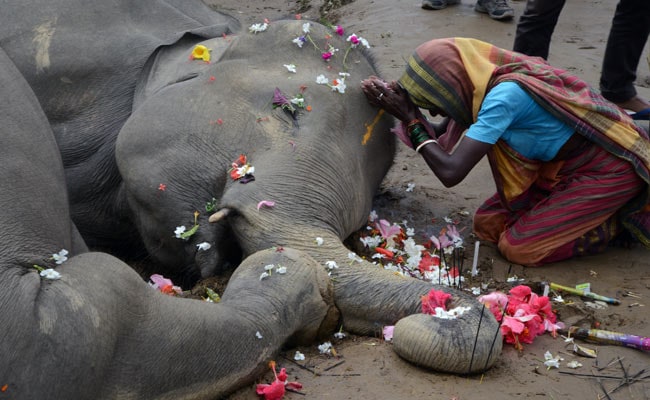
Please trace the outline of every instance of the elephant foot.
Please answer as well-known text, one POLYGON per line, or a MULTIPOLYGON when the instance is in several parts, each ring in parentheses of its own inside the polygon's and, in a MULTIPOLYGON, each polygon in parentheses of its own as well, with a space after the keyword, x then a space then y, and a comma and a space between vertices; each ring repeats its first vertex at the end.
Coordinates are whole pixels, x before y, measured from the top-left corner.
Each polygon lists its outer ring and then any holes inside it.
POLYGON ((483 372, 491 367, 497 360, 501 352, 503 343, 499 325, 491 312, 472 299, 461 298, 451 304, 450 308, 461 307, 470 307, 463 314, 451 319, 444 319, 427 314, 414 314, 400 320, 395 326, 393 334, 393 348, 399 356, 416 365, 437 371, 458 374, 470 374, 483 372))

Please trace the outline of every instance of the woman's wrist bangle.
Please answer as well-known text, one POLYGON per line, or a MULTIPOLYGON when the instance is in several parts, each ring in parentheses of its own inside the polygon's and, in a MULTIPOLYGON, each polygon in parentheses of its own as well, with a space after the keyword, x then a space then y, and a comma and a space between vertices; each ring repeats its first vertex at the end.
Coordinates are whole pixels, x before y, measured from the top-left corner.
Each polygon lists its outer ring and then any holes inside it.
POLYGON ((415 150, 418 153, 420 153, 420 150, 425 146, 431 143, 438 143, 437 140, 431 139, 427 140, 426 140, 417 146, 415 150))
POLYGON ((420 120, 418 119, 414 119, 410 121, 407 125, 407 127, 410 127, 414 125, 421 124, 422 124, 420 120))

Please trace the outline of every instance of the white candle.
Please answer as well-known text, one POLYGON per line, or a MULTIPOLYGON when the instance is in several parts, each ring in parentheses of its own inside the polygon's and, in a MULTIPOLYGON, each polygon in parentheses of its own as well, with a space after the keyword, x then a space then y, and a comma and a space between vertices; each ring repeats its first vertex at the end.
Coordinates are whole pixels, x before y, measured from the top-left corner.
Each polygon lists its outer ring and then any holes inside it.
POLYGON ((472 276, 476 276, 478 273, 477 267, 478 261, 479 251, 480 241, 477 240, 475 243, 473 262, 471 274, 472 276))

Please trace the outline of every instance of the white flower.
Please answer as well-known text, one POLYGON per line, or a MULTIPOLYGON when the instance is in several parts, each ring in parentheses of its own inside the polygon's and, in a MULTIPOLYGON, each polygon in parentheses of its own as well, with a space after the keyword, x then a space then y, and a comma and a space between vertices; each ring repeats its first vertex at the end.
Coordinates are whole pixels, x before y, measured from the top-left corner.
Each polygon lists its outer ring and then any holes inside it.
POLYGON ((367 48, 370 48, 369 42, 364 38, 362 37, 360 37, 358 38, 362 45, 367 48))
POLYGON ((453 220, 450 217, 446 216, 445 215, 444 220, 447 224, 453 224, 453 220))
POLYGON ((415 183, 408 183, 407 185, 406 192, 413 192, 413 191, 415 187, 415 183))
POLYGON ((335 80, 333 85, 331 85, 332 89, 332 91, 337 91, 340 93, 345 93, 346 86, 345 82, 345 78, 340 78, 342 79, 337 79, 335 80))
POLYGON ((200 250, 206 251, 209 250, 211 248, 211 244, 207 242, 203 242, 201 243, 196 245, 199 251, 200 250))
POLYGON ((266 271, 270 271, 274 268, 276 267, 272 264, 269 264, 264 267, 265 272, 266 271))
POLYGON ((302 29, 304 33, 309 33, 310 31, 310 23, 307 22, 302 25, 302 29))
POLYGON ((263 337, 259 331, 258 330, 255 334, 255 335, 258 339, 262 339, 263 337))
POLYGON ((322 237, 316 237, 315 240, 315 244, 316 242, 317 246, 323 246, 321 245, 325 242, 324 241, 322 237))
POLYGON ((278 266, 276 270, 277 273, 281 274, 285 274, 287 272, 287 268, 284 266, 278 266))
POLYGON ((472 286, 471 291, 472 294, 477 296, 480 295, 481 291, 482 290, 478 287, 473 287, 472 286))
POLYGON ((176 228, 174 232, 176 238, 182 238, 181 235, 182 234, 186 231, 186 227, 184 226, 180 226, 176 227, 176 228))
POLYGON ((295 355, 294 356, 294 360, 298 361, 302 361, 305 360, 305 355, 299 351, 296 351, 295 355))
POLYGON ((295 97, 290 100, 291 103, 296 105, 299 107, 303 108, 304 106, 304 101, 305 101, 303 97, 295 97))
POLYGON ((436 307, 433 316, 442 319, 455 319, 462 315, 471 309, 471 307, 464 307, 460 306, 449 310, 445 310, 441 307, 436 307))
POLYGON ((260 276, 260 278, 258 279, 262 280, 270 276, 267 272, 263 272, 260 276))
POLYGON ((318 346, 319 352, 322 354, 330 354, 331 352, 332 345, 331 342, 326 342, 318 346))
POLYGON ((324 77, 326 76, 322 74, 316 77, 316 83, 319 84, 328 84, 329 82, 328 78, 324 77))
POLYGON ((415 229, 410 227, 406 229, 406 235, 410 237, 414 236, 415 234, 415 229))
POLYGON ((339 268, 336 262, 332 260, 330 260, 326 262, 326 265, 329 270, 337 269, 339 268))
POLYGON ((567 363, 567 365, 568 368, 576 369, 583 366, 582 365, 582 364, 577 361, 578 360, 574 360, 567 363))
POLYGON ((558 368, 560 367, 559 363, 563 360, 560 356, 553 357, 549 350, 544 355, 545 360, 544 365, 548 368, 546 369, 554 368, 558 368))
POLYGON ((559 295, 555 297, 554 296, 552 300, 555 302, 562 303, 564 303, 564 300, 561 295, 559 295))
POLYGON ((297 37, 291 41, 298 46, 300 48, 302 48, 304 41, 302 37, 297 37))
POLYGON ((377 212, 374 210, 372 210, 369 216, 370 223, 371 222, 375 222, 373 221, 377 220, 378 216, 377 212))
POLYGON ((372 255, 372 258, 375 259, 382 259, 386 258, 384 254, 378 253, 376 253, 372 255))
POLYGON ((334 337, 338 339, 342 339, 346 337, 346 334, 343 332, 339 331, 339 332, 334 333, 334 337))
POLYGON ((382 240, 381 236, 377 235, 373 236, 361 237, 360 240, 366 247, 372 248, 376 247, 380 244, 382 240))
POLYGON ((40 276, 46 279, 53 280, 57 280, 61 278, 61 274, 53 269, 45 269, 40 272, 40 276))
POLYGON ((358 262, 362 262, 362 258, 358 256, 355 252, 350 252, 348 253, 348 257, 353 263, 354 261, 358 262))
POLYGON ((296 66, 293 64, 284 64, 284 67, 286 67, 288 71, 292 73, 296 73, 296 66))
MULTIPOLYGON (((52 255, 52 258, 55 260, 56 264, 60 264, 59 265, 66 261, 68 259, 67 254, 68 256, 68 252, 66 249, 62 249, 57 253, 52 255)), ((54 278, 57 279, 59 278, 54 278)))
POLYGON ((351 76, 350 75, 350 73, 344 72, 339 72, 339 74, 338 75, 344 78, 347 77, 351 76))
POLYGON ((268 24, 266 23, 257 23, 250 26, 249 29, 250 32, 255 34, 261 32, 265 31, 268 27, 268 24))
POLYGON ((416 257, 421 255, 422 251, 424 251, 425 247, 421 245, 417 245, 411 236, 409 238, 403 241, 404 248, 404 252, 406 252, 409 256, 410 257, 416 257))

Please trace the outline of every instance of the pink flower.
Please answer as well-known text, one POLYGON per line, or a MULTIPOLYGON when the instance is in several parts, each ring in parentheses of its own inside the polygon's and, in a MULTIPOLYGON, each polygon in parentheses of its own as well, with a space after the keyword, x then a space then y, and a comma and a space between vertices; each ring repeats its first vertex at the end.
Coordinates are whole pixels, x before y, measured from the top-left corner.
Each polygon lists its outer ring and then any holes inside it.
POLYGON ((381 219, 376 225, 377 229, 378 229, 382 237, 387 240, 400 233, 401 233, 401 228, 397 225, 391 223, 383 219, 381 219))
POLYGON ((335 29, 335 31, 339 36, 343 36, 344 34, 344 30, 342 26, 338 25, 337 25, 335 29))
POLYGON ((326 52, 322 53, 322 59, 326 61, 328 61, 332 56, 333 55, 332 52, 326 52))
POLYGON ((390 325, 392 326, 384 326, 383 328, 383 332, 384 340, 389 341, 391 341, 393 337, 394 327, 394 325, 390 325))
POLYGON ((439 307, 446 311, 447 309, 446 303, 452 298, 451 294, 442 291, 438 291, 434 289, 431 289, 428 294, 421 297, 422 301, 422 313, 432 315, 436 314, 435 309, 439 307))
POLYGON ((171 280, 166 278, 159 274, 154 274, 150 276, 150 281, 152 282, 152 286, 157 289, 163 293, 170 295, 182 294, 182 290, 179 286, 174 286, 171 280))
POLYGON ((478 297, 478 301, 484 304, 490 311, 495 317, 500 322, 503 316, 503 312, 505 307, 508 302, 508 296, 500 292, 496 291, 491 293, 484 295, 478 297))
POLYGON ((289 386, 293 389, 301 389, 303 385, 298 382, 287 382, 288 375, 285 368, 282 368, 279 374, 276 371, 276 365, 275 361, 271 361, 269 364, 275 376, 275 380, 270 384, 258 384, 256 387, 256 393, 261 396, 264 396, 264 400, 280 400, 284 397, 285 391, 285 386, 289 386))

